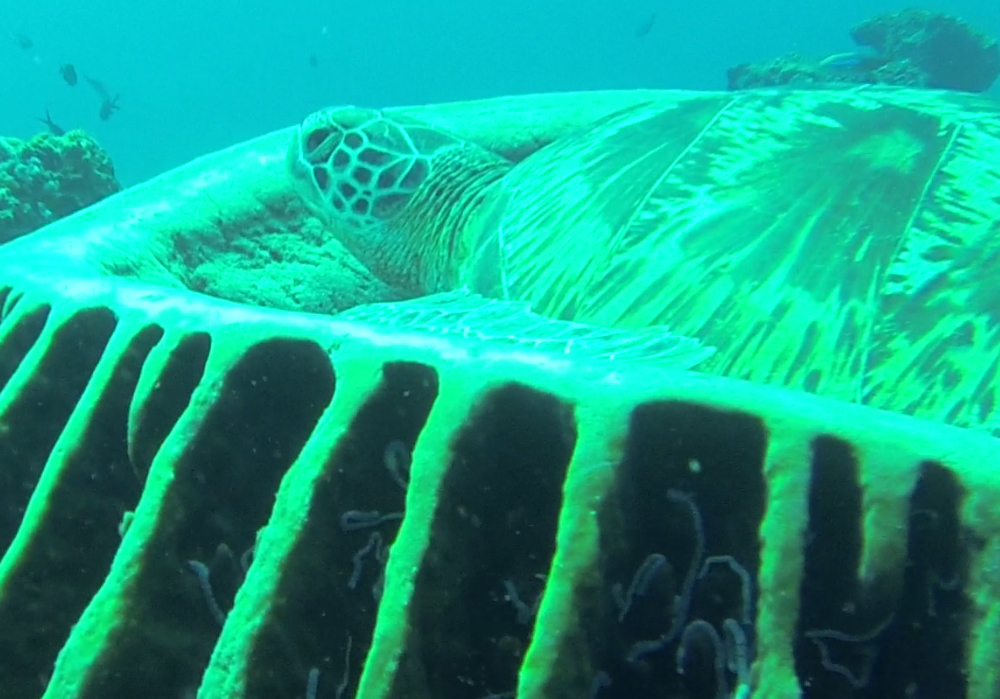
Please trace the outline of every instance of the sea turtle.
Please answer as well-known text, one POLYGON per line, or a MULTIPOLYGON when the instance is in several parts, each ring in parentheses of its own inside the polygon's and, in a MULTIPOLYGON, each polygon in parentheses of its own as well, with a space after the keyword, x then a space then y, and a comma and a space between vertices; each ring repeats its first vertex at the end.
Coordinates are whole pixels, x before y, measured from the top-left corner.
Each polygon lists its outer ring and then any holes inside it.
POLYGON ((430 124, 405 116, 357 107, 338 107, 310 114, 299 127, 288 152, 287 169, 304 202, 372 272, 415 296, 460 288, 492 297, 522 300, 543 315, 608 327, 639 328, 662 324, 718 348, 700 369, 755 381, 774 383, 958 424, 1000 429, 996 397, 1000 295, 994 292, 1000 241, 1000 105, 968 95, 889 88, 830 90, 772 90, 668 100, 653 98, 549 143, 517 162, 430 124))

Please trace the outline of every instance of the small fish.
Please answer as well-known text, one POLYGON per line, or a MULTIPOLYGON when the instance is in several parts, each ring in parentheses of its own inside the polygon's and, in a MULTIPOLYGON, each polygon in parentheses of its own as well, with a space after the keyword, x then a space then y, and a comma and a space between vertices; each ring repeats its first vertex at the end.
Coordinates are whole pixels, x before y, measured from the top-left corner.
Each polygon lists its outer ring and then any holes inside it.
POLYGON ((112 99, 110 91, 104 83, 99 80, 84 74, 83 76, 86 81, 102 100, 114 102, 117 98, 112 99))
POLYGON ((820 67, 829 68, 835 70, 855 70, 865 72, 875 70, 886 64, 888 60, 886 57, 875 54, 870 54, 849 52, 831 55, 819 62, 820 67))
POLYGON ((315 54, 311 54, 308 59, 310 68, 314 69, 318 67, 319 62, 317 57, 315 54))
POLYGON ((114 113, 120 110, 120 108, 117 103, 120 96, 115 94, 115 97, 111 99, 105 98, 101 106, 99 114, 101 121, 108 121, 114 113))
POLYGON ((51 117, 47 107, 44 118, 38 118, 38 121, 46 125, 50 133, 56 136, 63 136, 67 131, 62 127, 54 122, 51 117))
POLYGON ((654 11, 649 17, 637 26, 634 33, 636 38, 642 38, 648 35, 654 27, 657 15, 654 11))
POLYGON ((59 66, 59 74, 69 86, 76 86, 78 83, 78 76, 75 67, 71 64, 64 64, 59 66))
POLYGON ((34 45, 33 40, 25 34, 17 32, 9 32, 10 38, 17 44, 20 49, 25 50, 31 49, 34 45))

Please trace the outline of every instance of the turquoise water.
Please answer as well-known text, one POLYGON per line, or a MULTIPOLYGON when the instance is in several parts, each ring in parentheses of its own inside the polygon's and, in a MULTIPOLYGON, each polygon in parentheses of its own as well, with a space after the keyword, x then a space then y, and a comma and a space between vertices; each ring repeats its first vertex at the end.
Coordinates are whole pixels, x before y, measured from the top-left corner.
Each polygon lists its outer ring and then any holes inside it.
MULTIPOLYGON (((373 106, 437 102, 528 92, 646 87, 700 89, 724 89, 726 69, 741 62, 763 60, 792 51, 819 57, 853 48, 847 30, 862 19, 912 6, 907 0, 838 3, 767 0, 750 4, 737 0, 669 4, 660 0, 510 0, 503 2, 440 0, 386 0, 375 3, 304 0, 179 0, 170 3, 114 0, 6 2, 0 6, 0 31, 27 34, 35 45, 24 51, 4 35, 0 47, 0 135, 27 137, 41 127, 36 120, 48 107, 56 123, 91 131, 111 154, 123 184, 132 184, 202 154, 298 121, 305 113, 330 104, 354 103, 373 106), (56 72, 61 62, 71 62, 121 95, 121 111, 105 123, 98 118, 100 98, 83 82, 71 90, 56 72), (641 40, 634 35, 655 11, 657 21, 641 40)), ((920 6, 955 14, 992 35, 1000 34, 1000 4, 990 0, 953 0, 920 6)))

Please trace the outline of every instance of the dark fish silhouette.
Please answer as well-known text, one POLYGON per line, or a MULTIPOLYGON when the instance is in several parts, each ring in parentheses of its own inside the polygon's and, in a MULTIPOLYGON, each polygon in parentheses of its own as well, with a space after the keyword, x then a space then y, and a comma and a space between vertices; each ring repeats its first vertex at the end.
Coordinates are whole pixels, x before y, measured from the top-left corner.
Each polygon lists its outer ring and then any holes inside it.
POLYGON ((25 34, 16 32, 9 32, 10 38, 17 44, 20 49, 25 50, 31 49, 34 45, 33 40, 25 34))
POLYGON ((114 113, 120 110, 118 103, 120 95, 116 94, 112 96, 110 91, 106 85, 101 81, 95 78, 83 74, 83 77, 86 81, 102 100, 99 114, 101 121, 108 121, 114 113))
POLYGON ((77 85, 78 81, 78 76, 75 67, 71 64, 62 64, 59 69, 59 73, 63 79, 68 85, 73 86, 77 85))
POLYGON ((319 62, 317 57, 314 53, 309 56, 309 66, 314 69, 318 67, 319 62))
POLYGON ((44 118, 38 118, 38 121, 46 125, 50 133, 56 136, 61 136, 65 134, 66 130, 54 122, 51 118, 47 107, 44 118))
POLYGON ((635 32, 635 38, 642 38, 648 35, 654 27, 657 15, 654 11, 650 16, 636 27, 635 32))
POLYGON ((110 91, 104 83, 99 80, 84 74, 83 76, 86 81, 102 100, 113 102, 117 100, 117 95, 113 99, 110 91))
POLYGON ((114 113, 120 110, 120 108, 117 103, 120 95, 115 95, 114 98, 104 100, 101 106, 99 114, 101 121, 108 121, 114 113))

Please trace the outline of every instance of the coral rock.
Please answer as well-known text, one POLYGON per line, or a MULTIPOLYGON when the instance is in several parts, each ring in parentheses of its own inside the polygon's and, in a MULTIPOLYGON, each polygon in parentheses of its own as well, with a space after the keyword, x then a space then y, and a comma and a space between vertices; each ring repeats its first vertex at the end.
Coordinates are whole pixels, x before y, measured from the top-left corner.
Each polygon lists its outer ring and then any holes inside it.
POLYGON ((75 129, 63 135, 39 134, 26 141, 0 138, 0 243, 19 237, 92 204, 120 190, 111 159, 92 137, 75 129))
POLYGON ((870 47, 880 54, 889 57, 894 61, 909 60, 927 75, 927 87, 977 92, 988 90, 1000 73, 1000 45, 997 40, 973 28, 958 18, 923 10, 911 9, 896 13, 877 17, 864 22, 852 29, 851 36, 860 45, 870 47))

